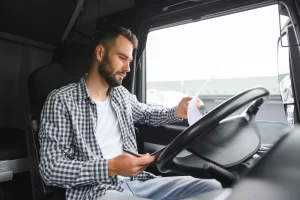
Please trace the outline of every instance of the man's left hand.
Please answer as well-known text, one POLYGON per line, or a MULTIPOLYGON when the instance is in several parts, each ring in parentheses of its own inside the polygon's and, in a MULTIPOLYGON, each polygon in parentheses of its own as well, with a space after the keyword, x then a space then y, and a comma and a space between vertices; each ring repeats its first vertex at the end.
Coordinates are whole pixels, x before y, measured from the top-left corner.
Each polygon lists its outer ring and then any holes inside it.
MULTIPOLYGON (((187 119, 187 112, 189 103, 192 99, 194 97, 188 96, 190 97, 186 97, 182 99, 176 108, 175 113, 176 113, 176 117, 179 118, 183 119, 187 119)), ((198 97, 197 102, 197 106, 199 109, 201 105, 201 101, 198 97)))

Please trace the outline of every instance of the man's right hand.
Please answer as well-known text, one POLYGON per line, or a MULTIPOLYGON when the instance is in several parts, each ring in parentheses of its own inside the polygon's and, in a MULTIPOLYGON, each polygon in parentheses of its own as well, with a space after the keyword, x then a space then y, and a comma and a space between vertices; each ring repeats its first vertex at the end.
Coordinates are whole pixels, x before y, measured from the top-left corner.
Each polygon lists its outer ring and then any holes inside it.
POLYGON ((136 157, 132 155, 127 153, 124 153, 112 159, 108 159, 108 175, 111 176, 119 175, 124 176, 136 176, 142 172, 149 164, 155 160, 155 156, 151 156, 148 154, 146 154, 140 157, 136 157))

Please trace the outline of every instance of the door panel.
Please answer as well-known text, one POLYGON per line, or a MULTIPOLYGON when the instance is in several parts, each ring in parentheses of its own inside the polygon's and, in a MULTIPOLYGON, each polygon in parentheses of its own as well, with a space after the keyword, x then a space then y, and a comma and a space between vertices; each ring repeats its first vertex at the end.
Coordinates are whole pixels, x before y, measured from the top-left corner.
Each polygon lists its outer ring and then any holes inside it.
POLYGON ((174 124, 159 126, 156 127, 147 125, 137 125, 137 127, 142 137, 144 142, 152 143, 162 145, 167 145, 184 130, 188 127, 187 126, 185 122, 181 122, 183 123, 178 123, 174 124))

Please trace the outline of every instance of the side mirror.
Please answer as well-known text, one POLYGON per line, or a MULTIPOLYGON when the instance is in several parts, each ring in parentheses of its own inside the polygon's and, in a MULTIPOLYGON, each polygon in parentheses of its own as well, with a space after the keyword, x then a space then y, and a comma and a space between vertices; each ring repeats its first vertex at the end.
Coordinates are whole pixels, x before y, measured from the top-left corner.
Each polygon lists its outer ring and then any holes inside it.
POLYGON ((280 43, 282 47, 289 47, 296 46, 300 46, 300 42, 296 41, 288 41, 287 39, 283 39, 284 37, 285 36, 289 34, 295 34, 294 31, 294 26, 295 28, 298 24, 292 21, 294 20, 290 17, 290 13, 287 7, 283 4, 279 2, 278 1, 279 19, 280 33, 281 37, 280 38, 280 43))

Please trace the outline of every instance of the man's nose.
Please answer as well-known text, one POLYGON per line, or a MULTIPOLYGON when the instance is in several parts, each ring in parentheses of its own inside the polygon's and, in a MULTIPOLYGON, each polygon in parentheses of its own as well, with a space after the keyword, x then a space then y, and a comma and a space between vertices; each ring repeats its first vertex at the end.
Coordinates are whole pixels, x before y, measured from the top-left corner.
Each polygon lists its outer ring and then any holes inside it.
POLYGON ((125 64, 123 69, 127 72, 130 72, 130 63, 129 62, 125 64))

